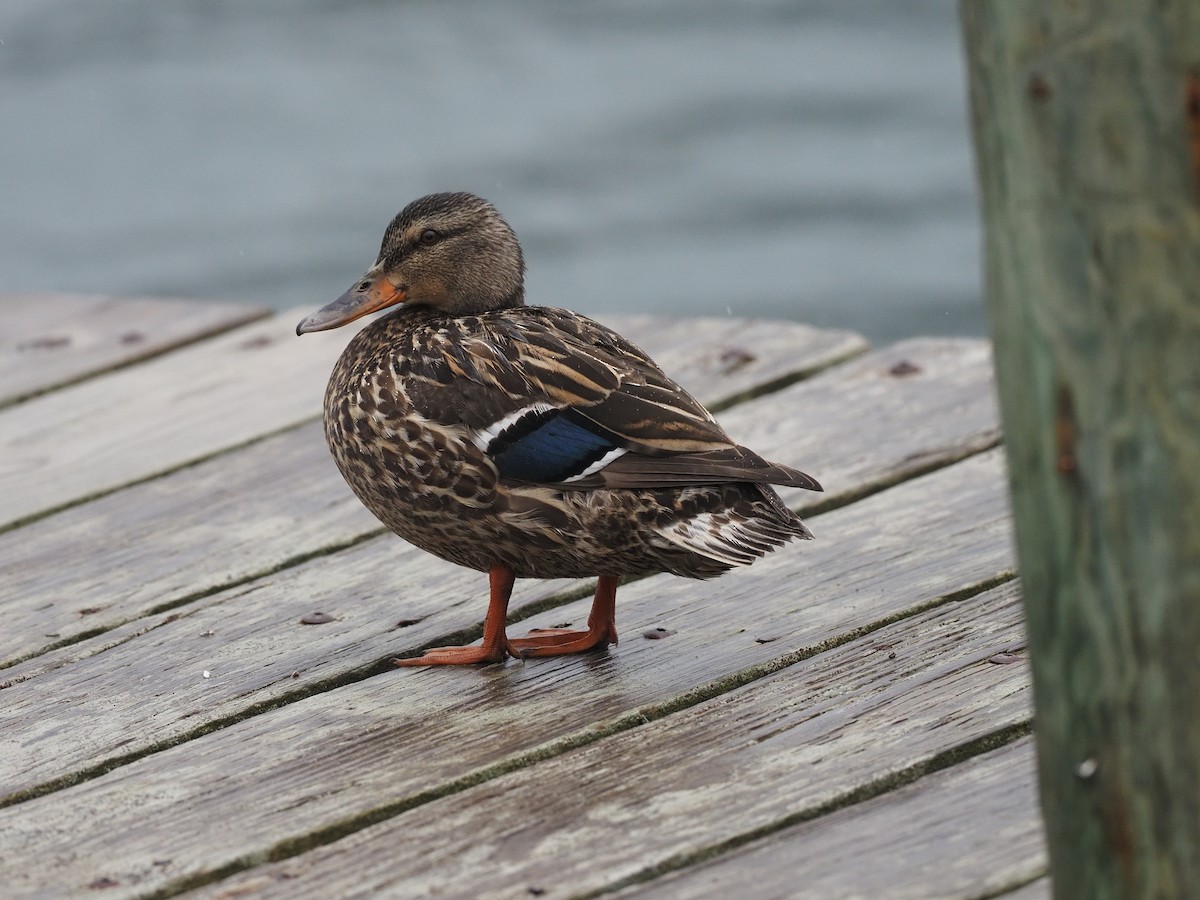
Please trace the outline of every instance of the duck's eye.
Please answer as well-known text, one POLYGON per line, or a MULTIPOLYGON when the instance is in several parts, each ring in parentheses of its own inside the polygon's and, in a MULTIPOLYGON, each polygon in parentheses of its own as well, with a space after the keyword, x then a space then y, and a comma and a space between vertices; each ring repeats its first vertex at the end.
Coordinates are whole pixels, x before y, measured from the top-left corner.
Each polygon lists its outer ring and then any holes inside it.
POLYGON ((428 246, 437 242, 441 236, 435 229, 426 229, 421 234, 419 239, 421 244, 428 246))

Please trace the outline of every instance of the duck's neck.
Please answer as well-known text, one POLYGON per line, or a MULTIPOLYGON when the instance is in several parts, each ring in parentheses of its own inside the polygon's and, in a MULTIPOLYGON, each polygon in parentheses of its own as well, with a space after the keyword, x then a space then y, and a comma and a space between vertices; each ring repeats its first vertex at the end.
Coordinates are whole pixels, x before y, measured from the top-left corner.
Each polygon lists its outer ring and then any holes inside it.
POLYGON ((411 301, 403 305, 402 309, 421 309, 432 310, 435 314, 451 318, 474 315, 525 306, 524 284, 517 284, 511 293, 506 296, 498 296, 494 294, 486 294, 460 293, 456 295, 452 306, 432 306, 422 304, 418 301, 411 301))

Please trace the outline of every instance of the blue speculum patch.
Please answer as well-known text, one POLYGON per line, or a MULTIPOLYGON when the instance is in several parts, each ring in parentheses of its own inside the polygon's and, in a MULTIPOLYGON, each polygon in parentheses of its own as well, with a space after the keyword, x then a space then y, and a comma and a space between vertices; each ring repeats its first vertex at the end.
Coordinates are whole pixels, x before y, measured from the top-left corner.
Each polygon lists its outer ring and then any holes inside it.
POLYGON ((553 411, 539 416, 531 416, 519 423, 507 434, 497 441, 500 450, 493 449, 493 456, 502 477, 535 482, 557 482, 581 473, 590 465, 618 446, 615 441, 553 411), (525 431, 526 421, 534 427, 525 431))

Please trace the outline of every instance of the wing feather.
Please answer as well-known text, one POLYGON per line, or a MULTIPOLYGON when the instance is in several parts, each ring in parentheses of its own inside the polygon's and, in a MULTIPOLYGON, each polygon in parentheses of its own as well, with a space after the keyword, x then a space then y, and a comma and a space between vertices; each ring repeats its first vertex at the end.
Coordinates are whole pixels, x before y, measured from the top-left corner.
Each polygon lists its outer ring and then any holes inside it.
POLYGON ((569 489, 674 487, 739 481, 822 489, 812 477, 789 467, 771 463, 732 441, 713 417, 698 401, 672 380, 640 349, 603 325, 561 309, 524 307, 452 321, 430 336, 440 352, 423 371, 409 371, 407 394, 418 413, 449 428, 464 428, 468 440, 494 460, 502 475, 526 479, 541 473, 545 481, 569 489), (520 444, 498 442, 498 437, 534 415, 537 428, 523 429, 520 444), (552 424, 556 413, 577 427, 552 424))

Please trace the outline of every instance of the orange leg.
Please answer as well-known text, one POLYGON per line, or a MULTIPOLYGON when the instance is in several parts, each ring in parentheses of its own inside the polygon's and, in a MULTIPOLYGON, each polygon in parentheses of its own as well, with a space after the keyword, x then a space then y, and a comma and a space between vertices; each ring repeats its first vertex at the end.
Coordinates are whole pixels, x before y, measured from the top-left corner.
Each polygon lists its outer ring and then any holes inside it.
POLYGON ((573 654, 617 644, 618 639, 615 624, 615 600, 618 578, 614 576, 600 576, 598 582, 586 631, 562 629, 536 629, 530 632, 528 637, 515 639, 510 642, 515 651, 524 657, 542 657, 573 654))
POLYGON ((490 595, 489 606, 485 620, 482 646, 439 647, 429 649, 420 657, 393 660, 395 666, 453 665, 503 662, 507 655, 521 656, 512 643, 507 638, 505 629, 507 608, 515 580, 514 572, 506 567, 498 565, 489 570, 490 595))

